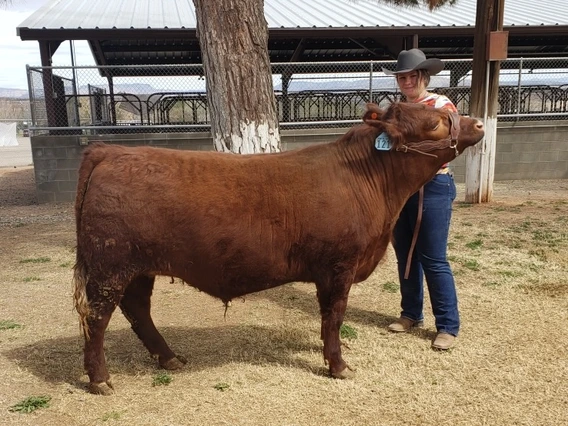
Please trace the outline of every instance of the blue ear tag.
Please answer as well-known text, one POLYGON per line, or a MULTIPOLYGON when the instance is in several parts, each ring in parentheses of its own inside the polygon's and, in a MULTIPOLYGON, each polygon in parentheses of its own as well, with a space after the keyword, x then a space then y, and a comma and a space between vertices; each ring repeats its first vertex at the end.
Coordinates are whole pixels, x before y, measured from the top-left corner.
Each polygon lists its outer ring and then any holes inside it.
POLYGON ((375 148, 380 151, 388 151, 392 148, 392 144, 388 136, 385 132, 382 132, 375 140, 375 148))

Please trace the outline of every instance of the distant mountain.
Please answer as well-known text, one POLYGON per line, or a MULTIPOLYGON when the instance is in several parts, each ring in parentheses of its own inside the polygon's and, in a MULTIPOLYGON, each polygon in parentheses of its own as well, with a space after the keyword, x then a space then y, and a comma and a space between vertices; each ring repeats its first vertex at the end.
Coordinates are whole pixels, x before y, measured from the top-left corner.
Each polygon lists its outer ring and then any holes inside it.
POLYGON ((1 88, 0 89, 0 98, 24 99, 29 99, 28 93, 28 90, 21 89, 1 88))
MULTIPOLYGON (((156 89, 151 85, 134 83, 130 84, 116 84, 114 87, 114 93, 126 93, 138 95, 155 93, 161 91, 156 89)), ((0 88, 0 98, 21 99, 28 99, 29 97, 28 90, 24 89, 0 88)), ((80 86, 79 91, 80 94, 88 94, 88 85, 83 86, 80 86)), ((103 89, 108 94, 109 92, 107 87, 103 85, 99 86, 94 86, 103 89)), ((36 93, 37 97, 41 95, 41 90, 36 93)))
MULTIPOLYGON (((161 91, 156 89, 151 85, 143 83, 126 83, 122 84, 114 84, 114 93, 120 93, 137 94, 135 95, 144 94, 150 94, 155 93, 161 91)), ((88 86, 82 85, 79 89, 79 93, 84 94, 88 94, 88 86)), ((91 85, 91 87, 97 87, 103 89, 108 95, 109 91, 106 85, 99 86, 97 85, 91 85)))

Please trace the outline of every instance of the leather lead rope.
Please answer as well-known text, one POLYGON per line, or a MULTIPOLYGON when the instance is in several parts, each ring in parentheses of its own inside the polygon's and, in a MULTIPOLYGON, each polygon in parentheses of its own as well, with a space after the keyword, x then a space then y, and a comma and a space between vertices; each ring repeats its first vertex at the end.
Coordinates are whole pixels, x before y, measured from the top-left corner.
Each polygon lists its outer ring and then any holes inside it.
MULTIPOLYGON (((460 124, 460 118, 459 114, 455 112, 451 112, 449 118, 451 126, 448 138, 436 141, 423 141, 419 144, 422 151, 428 151, 436 149, 440 149, 439 142, 449 142, 449 147, 455 149, 457 158, 458 153, 457 146, 457 142, 460 131, 459 122, 460 124)), ((422 219, 424 196, 424 186, 422 186, 419 191, 419 201, 417 219, 413 234, 411 245, 409 251, 405 270, 404 279, 408 279, 411 266, 412 258, 419 232, 422 219)), ((409 148, 408 146, 404 146, 406 152, 409 148)), ((403 149, 397 148, 397 151, 403 149)), ((417 151, 415 148, 411 150, 417 151)), ((421 152, 421 153, 425 154, 425 152, 421 152)))
POLYGON ((405 271, 404 279, 408 279, 409 274, 411 266, 412 259, 413 253, 417 240, 420 228, 422 217, 423 208, 424 200, 424 186, 422 186, 419 191, 419 196, 418 211, 416 223, 414 230, 411 244, 408 255, 407 260, 405 271))

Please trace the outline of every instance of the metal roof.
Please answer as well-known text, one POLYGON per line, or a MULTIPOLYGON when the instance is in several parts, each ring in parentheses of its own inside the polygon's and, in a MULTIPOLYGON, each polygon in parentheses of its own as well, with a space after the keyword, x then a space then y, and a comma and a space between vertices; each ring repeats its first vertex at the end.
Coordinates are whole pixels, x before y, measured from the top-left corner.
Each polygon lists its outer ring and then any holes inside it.
MULTIPOLYGON (((400 50, 412 46, 415 40, 426 55, 447 59, 472 58, 477 0, 459 0, 456 5, 444 7, 431 12, 425 7, 394 7, 375 0, 264 0, 265 15, 269 30, 268 50, 271 62, 305 62, 382 60, 395 59, 400 50)), ((196 19, 193 0, 53 0, 39 9, 16 28, 21 40, 38 40, 44 56, 54 52, 62 40, 88 40, 96 63, 101 65, 188 64, 201 63, 201 52, 196 33, 196 19)), ((568 57, 568 0, 507 0, 505 4, 504 29, 509 31, 509 57, 553 56, 568 57)))
MULTIPOLYGON (((373 0, 264 0, 265 14, 269 28, 325 28, 366 27, 448 27, 471 26, 475 25, 476 0, 461 0, 452 6, 447 6, 430 12, 425 6, 415 7, 396 7, 373 0)), ((187 29, 196 27, 196 19, 193 0, 53 0, 39 9, 18 26, 18 30, 23 28, 38 29, 159 29, 187 29)), ((548 0, 541 0, 535 4, 534 0, 510 0, 505 2, 504 26, 541 26, 568 25, 568 1, 548 0)))

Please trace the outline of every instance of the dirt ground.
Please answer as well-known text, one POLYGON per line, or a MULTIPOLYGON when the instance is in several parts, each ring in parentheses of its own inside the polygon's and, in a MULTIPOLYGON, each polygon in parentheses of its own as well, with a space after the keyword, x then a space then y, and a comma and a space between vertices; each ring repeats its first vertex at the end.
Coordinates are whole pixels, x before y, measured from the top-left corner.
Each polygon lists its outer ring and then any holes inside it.
MULTIPOLYGON (((456 279, 463 325, 456 347, 447 354, 431 351, 430 342, 435 333, 428 298, 425 302, 426 327, 409 334, 392 335, 385 328, 399 313, 399 297, 392 252, 367 281, 352 288, 345 323, 356 329, 357 338, 345 339, 344 358, 357 372, 353 380, 341 381, 328 378, 322 357, 319 336, 319 317, 313 284, 295 283, 233 301, 225 317, 222 303, 179 282, 165 277, 158 279, 152 301, 154 321, 174 350, 190 360, 184 369, 170 374, 171 384, 154 386, 159 370, 118 310, 111 320, 106 339, 106 355, 116 394, 106 397, 87 394, 82 365, 82 342, 76 314, 72 309, 71 270, 74 260, 73 204, 37 205, 32 167, 0 168, 0 412, 0 424, 35 425, 326 425, 567 425, 568 399, 568 221, 568 180, 496 182, 493 202, 481 205, 455 204, 449 252, 456 279), (8 410, 29 396, 49 395, 50 406, 25 415, 8 410)), ((458 185, 458 200, 463 199, 463 185, 458 185)))

